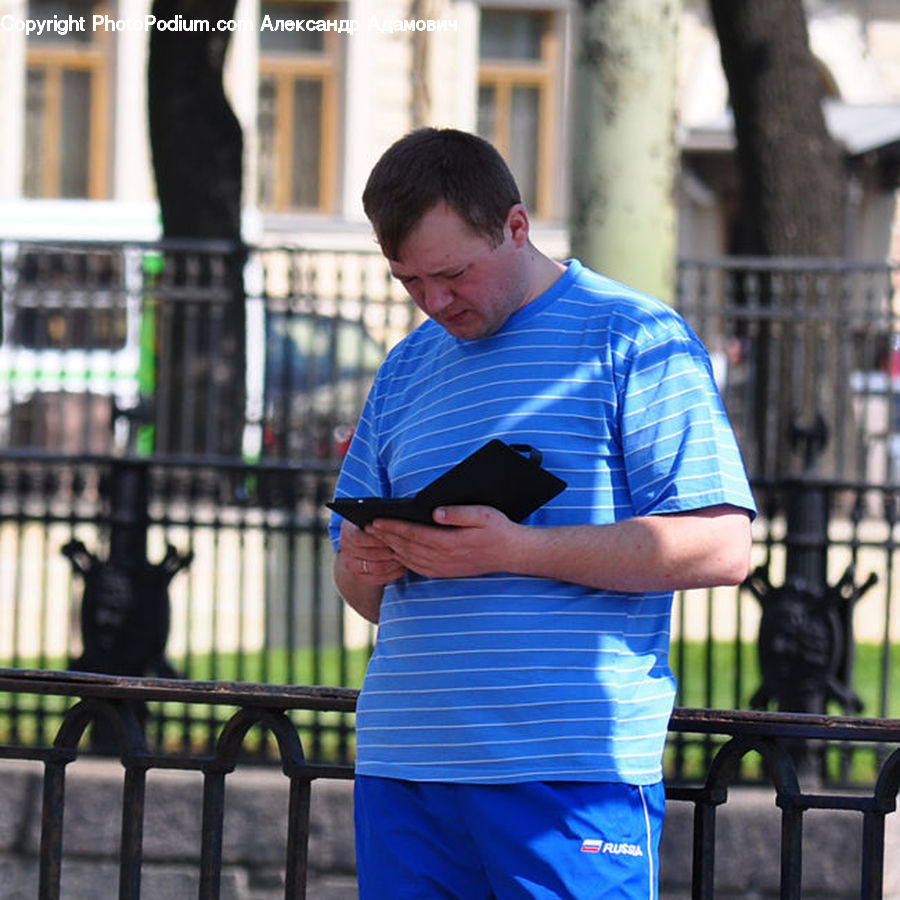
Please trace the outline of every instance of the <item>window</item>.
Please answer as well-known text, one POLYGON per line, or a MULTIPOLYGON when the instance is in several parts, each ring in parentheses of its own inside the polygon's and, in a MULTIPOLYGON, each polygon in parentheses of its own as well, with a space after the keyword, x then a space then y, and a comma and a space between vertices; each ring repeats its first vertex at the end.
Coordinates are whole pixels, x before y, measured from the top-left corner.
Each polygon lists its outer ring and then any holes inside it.
POLYGON ((481 136, 491 141, 504 156, 517 180, 526 206, 540 216, 549 216, 553 211, 552 160, 556 123, 553 114, 552 94, 557 54, 553 14, 548 12, 482 9, 480 31, 477 130, 481 136))
MULTIPOLYGON (((258 104, 258 201, 262 209, 278 212, 300 210, 328 212, 334 209, 336 192, 337 126, 336 104, 338 39, 335 31, 278 31, 267 29, 260 32, 260 70, 258 104)), ((334 19, 336 14, 335 6, 279 2, 261 2, 262 19, 334 19)))
POLYGON ((127 321, 122 289, 124 279, 120 258, 102 249, 75 253, 23 249, 19 254, 17 290, 11 296, 9 339, 12 346, 38 350, 119 350, 125 346, 127 321))
POLYGON ((28 15, 30 19, 86 18, 86 31, 71 31, 63 35, 50 31, 29 35, 26 50, 25 164, 23 192, 27 197, 103 199, 107 194, 108 44, 104 31, 90 29, 90 16, 105 11, 103 4, 72 0, 28 0, 28 15))

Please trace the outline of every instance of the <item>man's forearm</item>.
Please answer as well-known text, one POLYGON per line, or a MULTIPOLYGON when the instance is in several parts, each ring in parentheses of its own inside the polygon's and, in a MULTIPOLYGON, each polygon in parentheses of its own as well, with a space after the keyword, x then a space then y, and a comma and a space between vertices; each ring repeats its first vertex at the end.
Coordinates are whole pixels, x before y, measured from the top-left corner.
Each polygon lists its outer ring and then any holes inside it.
POLYGON ((749 517, 744 511, 715 508, 682 515, 640 517, 609 526, 583 526, 525 530, 510 560, 510 568, 517 573, 567 581, 601 589, 631 592, 686 589, 739 584, 748 573, 751 542, 749 517))

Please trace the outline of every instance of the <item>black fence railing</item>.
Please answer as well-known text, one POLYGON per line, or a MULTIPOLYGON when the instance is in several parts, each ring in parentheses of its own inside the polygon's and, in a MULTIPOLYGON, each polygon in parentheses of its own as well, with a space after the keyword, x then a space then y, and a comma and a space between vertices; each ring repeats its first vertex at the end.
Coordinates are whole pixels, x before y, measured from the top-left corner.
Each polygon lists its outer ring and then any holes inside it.
POLYGON ((287 714, 291 711, 315 711, 348 714, 356 707, 353 691, 318 687, 276 689, 262 685, 128 679, 68 673, 6 671, 0 671, 0 690, 60 699, 65 708, 51 744, 0 745, 0 759, 35 760, 44 766, 37 896, 40 900, 55 900, 66 895, 62 890, 67 767, 79 757, 79 746, 90 728, 100 728, 112 738, 112 745, 123 766, 118 895, 121 900, 141 897, 144 812, 147 772, 158 769, 202 772, 202 826, 198 851, 198 898, 220 897, 227 776, 234 771, 252 731, 274 740, 276 757, 288 782, 289 799, 283 873, 285 898, 303 898, 306 892, 311 782, 317 778, 351 778, 353 767, 309 763, 300 736, 287 714), (184 704, 209 708, 229 708, 222 725, 211 730, 209 748, 204 750, 171 754, 151 752, 145 740, 140 711, 147 702, 184 704))
MULTIPOLYGON (((701 734, 717 739, 701 784, 687 785, 674 778, 667 779, 667 800, 693 803, 692 896, 698 899, 716 897, 716 813, 729 801, 729 789, 740 777, 742 764, 749 754, 759 756, 766 779, 775 790, 775 803, 781 811, 780 841, 777 854, 780 864, 778 897, 799 898, 806 895, 803 889, 804 851, 815 860, 822 847, 804 848, 804 815, 812 811, 832 810, 857 813, 862 834, 859 860, 849 858, 845 853, 840 865, 859 870, 859 897, 871 900, 884 897, 885 859, 885 818, 895 811, 900 782, 900 750, 892 749, 900 736, 900 724, 897 720, 844 718, 796 714, 680 709, 672 717, 669 731, 679 738, 686 734, 701 734), (798 745, 813 745, 824 754, 834 743, 843 744, 842 752, 858 742, 876 746, 875 754, 881 761, 873 780, 874 786, 863 791, 826 792, 800 780, 796 763, 798 745)), ((768 840, 773 848, 777 842, 774 832, 768 840)), ((828 860, 819 856, 818 865, 824 866, 828 860)), ((837 844, 845 851, 848 841, 837 844)), ((846 836, 846 823, 840 827, 846 836)))
MULTIPOLYGON (((374 370, 391 345, 413 326, 417 311, 392 283, 378 254, 202 244, 40 244, 0 240, 0 666, 107 671, 114 659, 142 665, 118 674, 174 674, 190 679, 359 687, 372 637, 370 628, 342 605, 333 588, 324 504, 374 370)), ((754 528, 754 578, 742 588, 686 592, 675 597, 672 658, 682 706, 740 708, 758 705, 900 717, 900 667, 893 666, 900 637, 897 521, 900 516, 900 333, 897 267, 790 260, 721 260, 680 263, 675 303, 710 349, 717 379, 742 446, 761 512, 754 528), (816 676, 799 701, 786 695, 797 674, 773 646, 790 646, 816 676)), ((58 720, 49 701, 7 694, 0 701, 0 736, 17 742, 52 734, 58 720)), ((166 704, 147 710, 148 741, 189 746, 202 739, 204 724, 190 708, 166 704)), ((344 761, 352 754, 352 725, 309 710, 302 716, 308 754, 344 761)), ((829 765, 827 777, 851 777, 853 767, 829 765)))
POLYGON ((896 604, 898 493, 900 483, 900 269, 894 265, 811 260, 733 258, 709 261, 681 261, 676 304, 710 350, 717 380, 744 455, 760 511, 755 530, 754 574, 738 592, 680 596, 676 609, 675 657, 685 705, 776 708, 800 711, 897 716, 900 682, 892 665, 900 635, 896 604), (734 674, 722 688, 722 669, 734 674))
POLYGON ((679 262, 675 304, 710 350, 719 385, 751 475, 756 480, 770 482, 803 472, 808 464, 806 443, 794 440, 794 426, 810 427, 821 417, 827 432, 816 470, 830 481, 896 486, 900 460, 900 403, 900 264, 851 262, 842 260, 733 257, 709 260, 683 260, 679 262))
MULTIPOLYGON (((355 691, 317 687, 279 687, 258 684, 185 682, 180 680, 120 678, 87 674, 0 670, 0 692, 58 699, 61 718, 50 742, 0 743, 0 779, 5 765, 15 760, 32 760, 43 766, 39 856, 29 863, 39 869, 37 897, 48 900, 66 896, 64 879, 67 770, 83 754, 88 726, 101 720, 110 728, 121 765, 121 838, 118 850, 118 896, 123 900, 140 897, 145 833, 145 799, 148 773, 161 769, 196 772, 202 776, 202 825, 195 849, 178 860, 196 859, 198 896, 207 900, 220 896, 224 823, 228 806, 226 783, 240 761, 250 734, 262 731, 272 737, 289 796, 285 822, 284 897, 306 897, 311 784, 314 780, 352 777, 352 765, 321 765, 310 761, 289 713, 305 710, 352 716, 356 697, 355 691), (229 708, 208 749, 158 753, 148 747, 136 712, 142 704, 172 703, 229 708)), ((867 900, 884 897, 886 818, 895 811, 900 777, 900 721, 827 717, 799 714, 677 709, 670 722, 670 741, 694 734, 707 741, 708 759, 692 773, 670 774, 666 780, 669 808, 686 804, 693 810, 690 891, 694 898, 716 897, 717 871, 724 863, 717 839, 717 814, 728 806, 742 759, 752 754, 761 760, 768 802, 781 811, 781 827, 767 836, 769 867, 777 871, 778 897, 790 900, 803 896, 803 861, 831 851, 819 844, 804 845, 806 813, 828 811, 857 814, 862 834, 857 860, 845 824, 838 826, 837 844, 842 850, 841 868, 859 871, 858 896, 867 900), (881 762, 869 787, 853 791, 827 792, 799 777, 793 754, 799 741, 822 746, 860 744, 879 748, 881 762)), ((661 873, 665 888, 669 839, 664 832, 661 873)), ((353 841, 348 805, 343 827, 348 843, 353 841)), ((252 840, 253 821, 244 824, 245 840, 252 840)), ((753 872, 758 887, 767 873, 753 872)), ((742 856, 730 864, 743 867, 747 860, 742 856)), ((178 827, 170 817, 166 829, 178 827)))
MULTIPOLYGON (((0 462, 0 529, 3 533, 1 656, 5 665, 24 668, 77 669, 126 675, 150 674, 207 680, 358 685, 368 654, 370 630, 360 622, 351 622, 331 584, 330 551, 320 510, 331 494, 333 475, 328 467, 296 469, 274 465, 253 466, 252 478, 279 480, 279 505, 264 507, 248 502, 218 502, 222 480, 251 478, 250 468, 232 461, 212 469, 207 462, 159 457, 137 463, 149 494, 146 520, 136 526, 144 533, 145 565, 115 559, 116 546, 108 536, 133 525, 99 495, 85 497, 83 484, 109 482, 122 461, 104 457, 73 460, 7 455, 0 462), (74 483, 71 498, 60 498, 58 477, 74 483), (184 570, 166 571, 173 547, 184 570)), ((47 738, 57 724, 49 706, 8 694, 0 699, 0 739, 47 738)), ((191 710, 170 703, 151 710, 146 725, 151 742, 188 746, 202 739, 191 710)), ((311 753, 346 760, 352 746, 352 726, 310 711, 305 716, 311 753)))

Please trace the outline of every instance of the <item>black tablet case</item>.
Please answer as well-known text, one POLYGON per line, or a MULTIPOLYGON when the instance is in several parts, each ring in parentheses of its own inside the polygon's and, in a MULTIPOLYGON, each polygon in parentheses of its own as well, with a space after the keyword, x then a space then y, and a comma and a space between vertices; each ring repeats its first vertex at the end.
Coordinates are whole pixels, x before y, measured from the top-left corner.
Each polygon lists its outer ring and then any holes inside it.
POLYGON ((541 467, 539 452, 528 446, 507 444, 495 438, 425 487, 413 497, 389 499, 373 497, 353 498, 337 498, 326 505, 361 528, 377 518, 393 518, 433 525, 432 513, 436 507, 446 505, 486 505, 498 509, 513 521, 519 522, 561 492, 567 483, 541 467))

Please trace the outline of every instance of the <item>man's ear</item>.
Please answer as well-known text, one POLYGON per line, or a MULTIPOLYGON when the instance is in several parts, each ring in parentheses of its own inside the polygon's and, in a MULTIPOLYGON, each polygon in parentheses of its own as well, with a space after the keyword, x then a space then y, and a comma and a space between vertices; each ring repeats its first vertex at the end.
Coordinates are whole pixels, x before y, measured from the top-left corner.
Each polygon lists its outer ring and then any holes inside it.
POLYGON ((526 208, 520 202, 512 206, 507 216, 506 225, 509 235, 515 246, 521 247, 528 243, 530 231, 530 224, 526 208))

